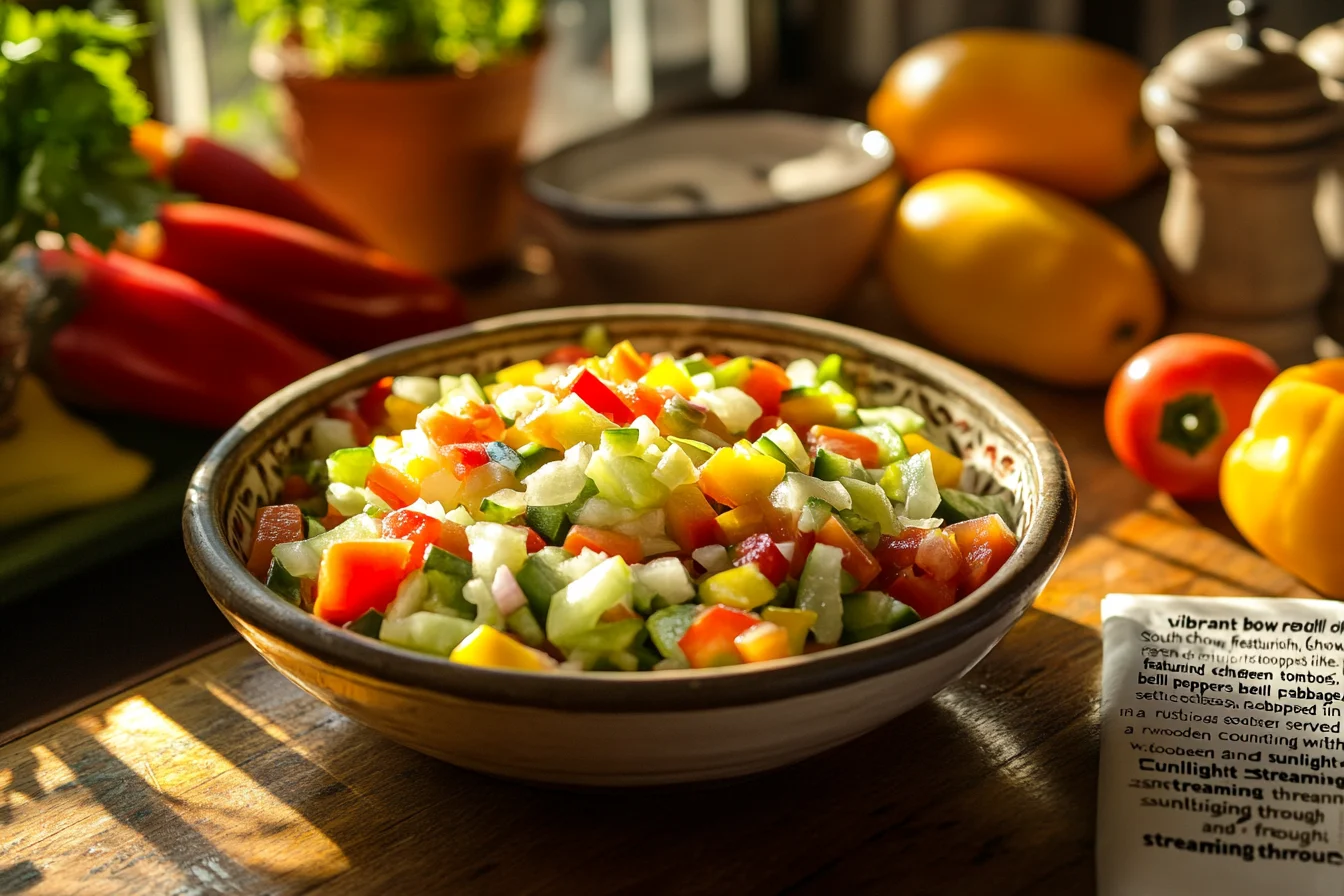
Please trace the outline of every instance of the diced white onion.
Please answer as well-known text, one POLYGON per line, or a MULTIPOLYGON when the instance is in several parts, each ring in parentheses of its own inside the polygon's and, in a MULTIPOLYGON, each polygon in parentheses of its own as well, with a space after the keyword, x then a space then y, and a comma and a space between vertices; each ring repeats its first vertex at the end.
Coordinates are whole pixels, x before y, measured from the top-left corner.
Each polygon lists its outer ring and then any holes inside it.
POLYGON ((729 431, 735 433, 745 433, 762 414, 762 408, 756 401, 740 389, 730 386, 701 392, 696 397, 696 401, 715 414, 729 431))
POLYGON ((708 545, 697 549, 692 552, 692 559, 709 573, 713 573, 728 569, 730 562, 726 548, 721 545, 708 545))
POLYGON ((500 566, 497 570, 491 586, 491 591, 500 613, 506 617, 526 605, 526 597, 518 584, 514 575, 506 566, 500 566))
POLYGON ((944 521, 938 518, 910 518, 902 515, 897 517, 897 521, 903 528, 935 529, 941 527, 944 521))
POLYGON ((436 404, 441 398, 440 382, 435 378, 416 376, 396 376, 393 381, 391 393, 398 397, 417 404, 426 406, 436 404))
POLYGON ((796 548, 796 543, 791 541, 776 543, 776 547, 788 562, 792 563, 796 548))
POLYGON ((326 457, 338 449, 358 446, 352 424, 346 420, 324 417, 314 421, 310 430, 310 437, 314 454, 320 457, 326 457))

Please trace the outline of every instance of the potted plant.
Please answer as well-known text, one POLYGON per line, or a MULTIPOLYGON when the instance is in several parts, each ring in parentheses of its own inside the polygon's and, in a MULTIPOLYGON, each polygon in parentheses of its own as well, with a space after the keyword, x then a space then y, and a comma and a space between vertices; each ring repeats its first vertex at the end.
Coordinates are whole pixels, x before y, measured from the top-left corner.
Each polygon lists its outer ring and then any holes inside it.
POLYGON ((540 0, 239 0, 239 13, 258 28, 254 63, 262 76, 279 81, 285 101, 284 137, 299 169, 299 179, 331 208, 358 227, 371 243, 426 271, 451 275, 505 259, 514 238, 521 199, 516 178, 518 147, 531 100, 544 3, 540 0))

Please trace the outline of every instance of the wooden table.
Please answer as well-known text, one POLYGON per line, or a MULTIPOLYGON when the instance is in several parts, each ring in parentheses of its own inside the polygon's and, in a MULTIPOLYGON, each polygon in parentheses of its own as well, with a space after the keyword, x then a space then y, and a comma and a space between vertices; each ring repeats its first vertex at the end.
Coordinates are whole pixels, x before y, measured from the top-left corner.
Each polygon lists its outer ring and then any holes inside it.
MULTIPOLYGON (((1099 599, 1108 591, 1315 596, 1292 577, 1244 548, 1216 507, 1188 512, 1131 478, 1110 456, 1101 427, 1101 395, 1052 391, 1000 377, 1057 435, 1071 463, 1080 496, 1077 532, 1064 562, 1038 603, 978 667, 935 699, 870 735, 787 770, 733 783, 642 792, 565 792, 490 779, 425 758, 362 728, 302 693, 238 642, 0 747, 0 894, 457 893, 733 893, 1072 894, 1092 891, 1100 644, 1097 628, 1099 599)), ((869 299, 851 306, 847 320, 893 328, 884 306, 869 299)))

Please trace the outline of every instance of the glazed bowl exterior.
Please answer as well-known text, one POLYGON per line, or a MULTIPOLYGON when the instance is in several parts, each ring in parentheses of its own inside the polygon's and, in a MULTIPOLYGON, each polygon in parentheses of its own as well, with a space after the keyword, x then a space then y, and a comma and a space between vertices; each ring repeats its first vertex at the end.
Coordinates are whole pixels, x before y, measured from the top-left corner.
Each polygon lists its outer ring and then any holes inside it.
POLYGON ((568 785, 636 786, 725 778, 782 766, 843 743, 893 719, 963 675, 991 649, 1039 593, 1062 557, 1074 522, 1075 496, 1065 460, 1051 435, 1013 399, 989 381, 929 351, 855 328, 792 315, 688 306, 617 305, 559 309, 506 316, 395 344, 333 365, 294 384, 256 407, 218 442, 195 472, 183 512, 188 555, 213 599, 232 624, 273 666, 317 699, 404 745, 467 768, 515 778, 568 785), (309 426, 332 400, 388 374, 485 373, 576 340, 587 324, 603 322, 614 339, 631 338, 643 350, 759 355, 781 362, 839 352, 855 376, 857 396, 866 404, 908 404, 928 418, 930 435, 956 448, 967 462, 966 487, 1009 493, 1018 512, 1019 548, 987 585, 941 614, 875 640, 785 660, 721 669, 647 673, 528 673, 470 667, 396 648, 327 624, 271 595, 243 566, 255 512, 281 494, 284 462, 302 446, 309 426))
POLYGON ((638 125, 575 145, 529 167, 526 179, 529 221, 553 254, 562 281, 577 296, 596 301, 694 302, 714 306, 737 306, 824 315, 858 281, 891 221, 900 181, 887 138, 857 122, 778 113, 756 112, 702 116, 695 119, 638 125), (837 161, 842 173, 837 190, 745 206, 694 211, 650 209, 599 201, 580 194, 577 184, 586 168, 613 166, 653 151, 651 147, 683 146, 688 155, 726 154, 741 145, 744 162, 762 171, 770 167, 772 147, 815 127, 819 157, 842 145, 854 153, 851 161, 837 161))

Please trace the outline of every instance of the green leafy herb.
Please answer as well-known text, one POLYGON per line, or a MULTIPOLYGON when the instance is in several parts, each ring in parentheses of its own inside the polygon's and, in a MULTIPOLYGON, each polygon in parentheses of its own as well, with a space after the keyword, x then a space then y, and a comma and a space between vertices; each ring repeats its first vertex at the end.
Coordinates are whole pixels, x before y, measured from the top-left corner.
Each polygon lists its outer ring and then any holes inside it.
POLYGON ((0 2, 0 261, 7 257, 16 245, 30 241, 42 229, 81 236, 100 249, 110 246, 118 230, 134 227, 154 217, 159 202, 167 196, 165 188, 152 179, 148 166, 131 148, 130 128, 148 115, 149 105, 127 70, 145 32, 128 14, 102 20, 90 12, 65 8, 33 13, 14 2, 0 2))
POLYGON ((539 32, 544 8, 544 0, 238 0, 237 7, 243 21, 257 25, 259 43, 291 54, 297 49, 304 65, 315 74, 399 75, 423 73, 452 68, 466 74, 521 52, 539 32))

